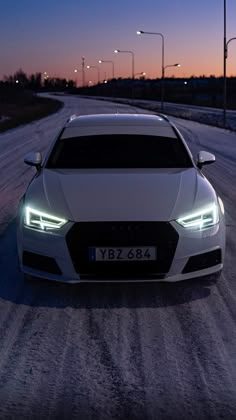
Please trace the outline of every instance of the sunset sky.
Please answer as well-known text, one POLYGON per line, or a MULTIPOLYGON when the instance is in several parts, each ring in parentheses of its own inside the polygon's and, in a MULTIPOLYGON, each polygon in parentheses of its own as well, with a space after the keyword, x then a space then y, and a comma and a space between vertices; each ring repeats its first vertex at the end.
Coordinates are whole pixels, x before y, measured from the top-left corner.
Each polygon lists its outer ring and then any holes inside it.
MULTIPOLYGON (((212 75, 219 76, 223 74, 223 0, 112 0, 42 0, 38 2, 31 0, 0 0, 0 81, 6 75, 14 74, 20 67, 28 74, 39 72, 46 72, 50 75, 75 79, 74 68, 81 69, 81 56, 85 55, 85 65, 100 66, 100 79, 109 78, 113 75, 111 63, 98 64, 99 59, 114 61, 115 77, 131 77, 132 68, 131 61, 131 54, 115 54, 113 49, 130 50, 134 53, 135 74, 144 71, 149 78, 161 77, 161 37, 154 35, 137 36, 136 31, 140 29, 149 32, 161 32, 165 39, 165 65, 181 63, 181 68, 166 68, 166 76, 184 77, 204 75, 212 75)), ((227 40, 236 36, 236 0, 227 0, 227 40)), ((229 54, 227 62, 227 76, 236 75, 236 39, 229 44, 229 54)), ((86 69, 86 79, 97 83, 97 69, 86 69)), ((77 73, 77 82, 80 83, 81 73, 77 73)))

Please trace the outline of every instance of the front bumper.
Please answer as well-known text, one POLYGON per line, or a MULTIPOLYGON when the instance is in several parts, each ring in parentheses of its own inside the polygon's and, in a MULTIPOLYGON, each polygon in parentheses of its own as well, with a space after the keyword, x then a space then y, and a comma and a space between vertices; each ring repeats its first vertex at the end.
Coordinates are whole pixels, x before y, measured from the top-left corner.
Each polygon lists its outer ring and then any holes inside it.
POLYGON ((68 283, 93 282, 132 282, 155 281, 174 282, 213 274, 222 271, 225 251, 225 228, 224 223, 222 219, 219 224, 202 231, 193 232, 183 228, 174 222, 167 223, 161 222, 124 222, 114 223, 108 228, 109 222, 102 223, 92 222, 88 224, 84 223, 75 223, 69 222, 58 232, 41 232, 24 226, 22 222, 18 224, 17 234, 18 252, 21 270, 26 274, 51 280, 68 283), (110 262, 92 266, 86 259, 86 251, 89 246, 123 246, 157 245, 159 260, 153 266, 138 263, 114 263, 110 262), (207 254, 210 256, 208 264, 207 254), (193 263, 189 262, 192 257, 193 263), (203 257, 205 262, 201 263, 203 257))

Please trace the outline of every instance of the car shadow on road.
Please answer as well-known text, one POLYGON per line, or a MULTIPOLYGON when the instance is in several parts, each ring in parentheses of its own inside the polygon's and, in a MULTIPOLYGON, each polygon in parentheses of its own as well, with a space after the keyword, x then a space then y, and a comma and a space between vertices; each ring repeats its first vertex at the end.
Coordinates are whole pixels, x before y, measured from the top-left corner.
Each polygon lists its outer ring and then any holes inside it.
POLYGON ((210 277, 173 283, 104 283, 76 284, 72 285, 37 279, 30 281, 25 281, 22 274, 19 270, 16 249, 16 224, 14 220, 0 238, 0 299, 18 304, 28 305, 34 307, 71 308, 105 308, 109 309, 116 308, 154 308, 178 305, 206 298, 210 295, 212 286, 216 285, 216 280, 214 276, 210 277))

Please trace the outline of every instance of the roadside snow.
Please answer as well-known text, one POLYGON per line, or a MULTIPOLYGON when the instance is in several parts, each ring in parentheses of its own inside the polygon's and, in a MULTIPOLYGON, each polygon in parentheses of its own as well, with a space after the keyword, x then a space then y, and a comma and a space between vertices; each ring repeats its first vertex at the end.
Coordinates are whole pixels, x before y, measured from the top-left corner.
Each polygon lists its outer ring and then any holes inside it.
MULTIPOLYGON (((161 109, 161 103, 157 101, 146 100, 138 99, 116 98, 109 98, 112 102, 128 104, 132 106, 138 106, 143 109, 147 109, 151 111, 159 113, 161 112, 168 115, 176 117, 199 122, 204 124, 208 124, 214 126, 224 128, 223 110, 219 108, 204 107, 191 105, 179 104, 167 102, 164 103, 164 110, 161 109)), ((236 131, 236 110, 226 110, 226 123, 225 128, 236 131)), ((108 98, 104 97, 99 97, 100 100, 108 100, 108 98)))

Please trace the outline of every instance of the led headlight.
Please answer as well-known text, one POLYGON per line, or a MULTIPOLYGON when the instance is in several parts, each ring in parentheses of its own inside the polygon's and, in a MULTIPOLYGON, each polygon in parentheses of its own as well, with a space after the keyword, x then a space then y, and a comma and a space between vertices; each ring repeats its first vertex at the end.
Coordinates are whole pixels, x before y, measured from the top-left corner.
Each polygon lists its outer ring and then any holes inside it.
POLYGON ((214 204, 197 212, 192 213, 184 217, 182 217, 176 220, 179 224, 185 228, 189 228, 199 230, 210 227, 218 223, 219 221, 218 207, 214 204))
POLYGON ((29 207, 25 207, 25 215, 24 224, 27 226, 41 230, 47 231, 50 230, 59 229, 68 222, 67 221, 67 220, 56 217, 40 211, 33 209, 29 207))

